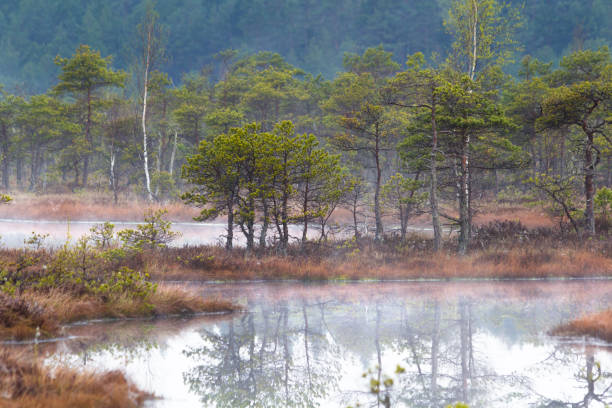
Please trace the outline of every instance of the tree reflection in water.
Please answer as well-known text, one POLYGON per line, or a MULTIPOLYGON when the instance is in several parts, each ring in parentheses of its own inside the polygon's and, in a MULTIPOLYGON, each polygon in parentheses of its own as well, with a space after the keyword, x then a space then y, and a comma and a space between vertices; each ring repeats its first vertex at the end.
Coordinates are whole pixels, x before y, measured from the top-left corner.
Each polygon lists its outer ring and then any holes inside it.
MULTIPOLYGON (((417 408, 434 407, 439 408, 458 401, 468 402, 474 408, 530 404, 537 407, 591 407, 590 402, 610 403, 610 386, 603 383, 611 378, 594 359, 593 355, 580 354, 575 348, 558 346, 547 361, 536 363, 532 371, 499 374, 494 371, 485 339, 495 331, 509 331, 508 324, 479 301, 469 297, 460 297, 450 301, 392 299, 358 302, 335 301, 323 302, 297 297, 277 302, 273 301, 247 305, 249 313, 201 332, 205 345, 184 351, 196 365, 183 375, 190 390, 198 395, 205 406, 228 407, 299 407, 332 406, 345 407, 359 402, 364 406, 384 407, 387 396, 392 406, 417 408), (532 383, 533 379, 559 367, 569 370, 581 367, 574 377, 582 381, 585 394, 584 401, 567 401, 550 399, 538 393, 532 383), (397 376, 394 385, 380 395, 370 394, 367 379, 348 384, 346 378, 357 378, 369 368, 373 379, 384 382, 385 375, 395 372, 397 364, 405 368, 405 373, 397 376)), ((523 315, 534 312, 522 306, 505 309, 506 318, 520 320, 523 315)), ((538 331, 532 327, 518 326, 515 331, 538 331)), ((515 342, 520 336, 515 333, 508 337, 515 342)))
POLYGON ((532 388, 531 392, 538 397, 537 407, 548 408, 572 408, 609 407, 612 403, 612 371, 609 371, 610 367, 604 367, 602 363, 595 360, 595 350, 593 346, 585 345, 580 346, 572 345, 558 345, 549 357, 544 360, 538 368, 542 376, 561 366, 569 366, 577 368, 574 376, 580 396, 563 398, 551 397, 532 388))
POLYGON ((315 407, 322 398, 335 389, 340 373, 337 347, 331 342, 324 329, 324 305, 309 305, 304 301, 298 306, 281 302, 272 306, 260 305, 260 314, 252 311, 238 319, 231 320, 217 332, 206 329, 200 331, 206 346, 183 351, 187 356, 200 363, 183 375, 191 391, 200 395, 205 406, 212 404, 217 407, 315 407), (318 319, 315 312, 320 312, 318 319))
POLYGON ((525 283, 508 284, 410 283, 326 285, 279 284, 211 286, 220 297, 247 301, 246 313, 228 317, 203 317, 190 320, 166 319, 144 322, 123 322, 68 327, 65 340, 40 345, 42 353, 77 366, 123 369, 138 385, 161 397, 151 406, 172 407, 345 407, 359 402, 365 407, 385 407, 387 399, 392 407, 438 408, 460 401, 468 402, 471 408, 522 407, 602 408, 612 404, 612 352, 592 347, 593 342, 574 339, 572 343, 547 337, 544 333, 554 325, 612 302, 612 283, 525 283), (387 375, 395 378, 392 387, 381 387, 381 395, 371 395, 369 379, 384 381, 387 375), (405 370, 402 374, 393 375, 399 363, 405 370))

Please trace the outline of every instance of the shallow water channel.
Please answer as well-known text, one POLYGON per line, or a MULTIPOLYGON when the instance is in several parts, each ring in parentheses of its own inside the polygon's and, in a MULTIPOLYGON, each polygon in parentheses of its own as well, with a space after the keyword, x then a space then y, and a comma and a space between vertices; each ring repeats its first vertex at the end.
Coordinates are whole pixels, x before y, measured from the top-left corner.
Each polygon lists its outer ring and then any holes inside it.
POLYGON ((245 306, 245 312, 234 315, 146 321, 102 322, 66 327, 66 339, 40 346, 51 364, 60 360, 77 367, 121 369, 140 387, 155 394, 158 398, 147 403, 151 407, 344 407, 360 402, 364 406, 383 406, 370 391, 370 379, 394 379, 388 390, 391 407, 442 407, 451 402, 466 401, 474 408, 509 407, 602 407, 612 402, 612 346, 588 339, 561 339, 550 337, 545 333, 557 324, 589 311, 602 309, 612 304, 612 280, 586 281, 433 282, 348 283, 344 284, 259 283, 198 285, 203 295, 232 299, 245 306), (405 373, 395 374, 398 364, 405 369, 405 373))
MULTIPOLYGON (((80 238, 91 234, 90 228, 104 223, 104 221, 60 221, 56 220, 6 219, 0 218, 0 244, 8 248, 24 248, 24 242, 35 233, 45 236, 42 245, 48 247, 59 247, 68 242, 74 243, 80 238)), ((169 244, 176 247, 206 245, 225 245, 226 224, 222 222, 173 222, 171 227, 172 231, 180 234, 169 244)), ((116 221, 111 221, 115 227, 115 231, 136 228, 142 222, 116 221)), ((303 234, 299 225, 290 225, 289 230, 292 241, 303 234)), ((234 238, 234 246, 244 246, 246 242, 243 235, 236 230, 234 238)), ((319 238, 320 230, 312 224, 308 235, 311 240, 319 238)), ((421 227, 411 227, 416 230, 423 231, 421 227)), ((275 234, 272 230, 270 238, 275 234)))

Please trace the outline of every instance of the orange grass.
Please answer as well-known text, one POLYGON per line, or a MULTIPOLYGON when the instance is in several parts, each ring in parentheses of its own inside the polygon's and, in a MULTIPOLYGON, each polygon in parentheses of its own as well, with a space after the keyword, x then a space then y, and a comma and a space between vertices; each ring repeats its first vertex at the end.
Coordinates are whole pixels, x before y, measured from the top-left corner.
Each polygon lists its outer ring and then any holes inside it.
POLYGON ((482 225, 495 221, 502 221, 506 220, 519 221, 525 226, 529 228, 547 228, 557 226, 555 220, 541 208, 532 208, 520 206, 496 203, 492 202, 481 207, 478 211, 474 219, 475 224, 482 225))
POLYGON ((15 195, 12 202, 0 207, 0 218, 21 219, 60 220, 87 220, 96 221, 100 220, 125 221, 141 221, 144 213, 148 209, 164 209, 168 210, 167 218, 173 221, 190 221, 200 212, 192 207, 187 206, 180 201, 152 204, 140 199, 124 200, 115 205, 110 197, 103 195, 90 193, 86 196, 53 194, 37 196, 22 194, 15 195))
POLYGON ((262 279, 266 280, 287 279, 314 280, 359 279, 441 279, 464 278, 498 279, 612 276, 612 259, 598 253, 583 248, 533 249, 527 246, 513 249, 487 249, 474 252, 467 256, 459 256, 450 251, 443 251, 435 255, 426 251, 413 253, 390 255, 384 252, 366 248, 359 252, 351 253, 336 253, 321 257, 283 256, 265 255, 260 257, 246 256, 242 253, 229 253, 219 248, 210 247, 171 249, 145 257, 146 268, 156 280, 239 280, 262 279))
POLYGON ((120 371, 101 372, 99 373, 78 371, 67 367, 58 367, 52 368, 45 365, 29 356, 11 349, 1 348, 0 354, 0 406, 4 408, 133 408, 141 407, 149 396, 130 383, 120 371))
POLYGON ((598 338, 608 342, 612 343, 612 309, 607 310, 587 315, 565 324, 559 326, 552 330, 552 335, 567 336, 588 336, 598 338))
POLYGON ((22 310, 16 317, 9 319, 8 308, 3 309, 0 302, 0 338, 20 340, 34 337, 37 326, 42 337, 56 336, 59 332, 62 324, 86 320, 106 318, 150 317, 185 314, 204 313, 227 313, 239 310, 238 306, 226 301, 214 298, 206 299, 199 294, 184 287, 160 285, 156 291, 146 299, 141 299, 125 296, 116 296, 110 301, 104 302, 100 298, 89 295, 77 296, 73 294, 57 290, 46 292, 28 291, 15 298, 11 298, 5 295, 0 298, 17 299, 22 310), (36 311, 35 317, 28 313, 29 309, 36 311))

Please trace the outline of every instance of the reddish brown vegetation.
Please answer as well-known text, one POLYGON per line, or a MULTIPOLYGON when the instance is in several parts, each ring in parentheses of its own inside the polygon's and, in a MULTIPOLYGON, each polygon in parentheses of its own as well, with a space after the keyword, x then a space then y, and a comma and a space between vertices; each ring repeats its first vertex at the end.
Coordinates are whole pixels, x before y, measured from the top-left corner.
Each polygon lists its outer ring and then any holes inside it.
POLYGON ((151 273, 154 279, 165 280, 235 280, 263 279, 271 280, 286 279, 317 280, 352 279, 364 279, 479 278, 492 279, 611 276, 612 272, 612 261, 604 244, 587 246, 558 245, 544 241, 508 242, 501 245, 486 243, 484 249, 474 248, 470 255, 462 257, 456 255, 450 247, 432 257, 428 240, 416 237, 405 243, 393 242, 377 245, 370 241, 329 245, 303 249, 298 246, 292 247, 285 258, 270 252, 257 256, 248 254, 242 250, 228 252, 216 247, 196 247, 172 248, 152 253, 143 258, 143 267, 151 273))
POLYGON ((56 332, 58 326, 49 317, 43 308, 35 302, 29 301, 21 297, 14 297, 0 292, 0 331, 3 335, 2 337, 21 339, 35 336, 37 327, 42 335, 44 335, 56 332))
POLYGON ((33 291, 28 291, 21 295, 14 297, 0 293, 0 338, 20 340, 34 337, 38 326, 41 337, 47 337, 57 335, 60 325, 77 321, 105 318, 143 317, 203 313, 227 313, 239 310, 239 307, 227 301, 214 298, 205 298, 196 292, 180 286, 168 286, 162 285, 151 296, 146 299, 139 300, 132 297, 118 297, 112 302, 104 302, 99 298, 89 295, 78 296, 59 290, 54 290, 42 293, 33 291))
POLYGON ((162 204, 152 204, 138 199, 124 200, 115 205, 107 195, 88 193, 86 197, 82 197, 74 195, 55 195, 33 196, 21 194, 14 196, 11 204, 0 206, 0 218, 18 219, 65 220, 85 220, 140 221, 145 211, 150 208, 155 210, 163 208, 168 209, 168 219, 175 221, 192 221, 194 216, 198 215, 198 210, 178 202, 174 202, 162 204))
POLYGON ((502 221, 506 220, 519 221, 528 228, 548 228, 556 226, 555 221, 544 211, 540 208, 530 208, 522 206, 494 203, 492 203, 484 206, 479 210, 474 219, 475 224, 482 225, 497 221, 502 221))
POLYGON ((552 332, 552 334, 562 336, 588 336, 598 338, 612 343, 612 308, 604 311, 587 315, 575 320, 557 327, 552 332))
MULTIPOLYGON (((122 198, 116 205, 108 194, 88 192, 87 195, 63 194, 32 195, 23 193, 15 195, 11 204, 0 206, 0 218, 60 220, 102 220, 125 221, 140 221, 146 209, 150 208, 157 209, 164 208, 168 210, 168 219, 175 221, 193 221, 193 217, 198 215, 199 211, 178 201, 164 203, 152 204, 139 198, 122 198)), ((530 228, 552 227, 556 225, 555 221, 546 213, 540 209, 499 203, 493 201, 480 206, 474 220, 476 225, 482 225, 490 222, 508 220, 519 221, 524 225, 530 228)), ((333 215, 330 221, 345 224, 352 224, 352 215, 347 209, 339 208, 333 215)), ((412 220, 413 223, 426 226, 430 224, 430 217, 425 214, 412 220)), ((445 209, 446 213, 452 214, 452 209, 445 209)), ((387 219, 388 223, 394 223, 392 219, 387 219)))
POLYGON ((140 407, 148 396, 127 381, 124 375, 118 371, 113 371, 102 373, 87 373, 64 367, 50 368, 22 353, 18 353, 10 349, 0 349, 0 406, 7 408, 78 408, 86 407, 93 408, 133 408, 140 407))

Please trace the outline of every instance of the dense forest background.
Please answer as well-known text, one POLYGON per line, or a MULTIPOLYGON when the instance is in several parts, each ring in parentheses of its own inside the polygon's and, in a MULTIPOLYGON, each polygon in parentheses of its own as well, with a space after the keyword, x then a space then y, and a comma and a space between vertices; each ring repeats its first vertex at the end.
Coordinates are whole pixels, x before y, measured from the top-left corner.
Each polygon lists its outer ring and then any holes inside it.
MULTIPOLYGON (((155 5, 162 23, 169 27, 168 59, 163 69, 178 83, 182 73, 199 70, 213 61, 213 56, 221 50, 233 48, 246 55, 261 50, 278 52, 290 63, 310 73, 332 79, 341 69, 344 52, 362 53, 367 47, 381 44, 402 64, 406 55, 419 51, 428 56, 434 53, 444 55, 452 44, 443 24, 449 9, 449 0, 164 0, 155 5)), ((133 53, 138 23, 144 14, 146 0, 3 0, 0 4, 0 80, 9 88, 19 88, 24 93, 43 92, 55 83, 59 69, 53 62, 55 55, 70 56, 79 44, 86 44, 106 55, 113 55, 115 67, 129 70, 136 60, 133 53)), ((545 61, 556 61, 573 49, 594 48, 610 44, 612 37, 612 2, 604 0, 510 0, 511 4, 521 7, 524 24, 516 39, 525 46, 523 52, 545 61)), ((506 68, 513 72, 517 70, 517 64, 506 68)))

